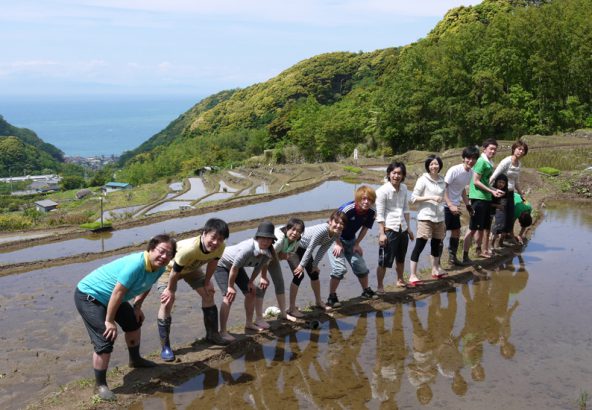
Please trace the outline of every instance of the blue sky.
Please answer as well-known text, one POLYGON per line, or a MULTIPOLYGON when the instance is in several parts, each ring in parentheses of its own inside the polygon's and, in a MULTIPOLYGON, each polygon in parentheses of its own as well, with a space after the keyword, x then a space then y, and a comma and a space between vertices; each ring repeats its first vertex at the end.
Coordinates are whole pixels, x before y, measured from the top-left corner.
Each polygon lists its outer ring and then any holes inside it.
POLYGON ((481 0, 367 0, 300 0, 296 1, 252 0, 2 0, 0 16, 0 89, 5 96, 122 94, 127 95, 206 95, 228 88, 243 87, 270 79, 295 63, 318 54, 335 51, 371 51, 382 48, 405 45, 425 36, 450 8, 477 4, 481 0))

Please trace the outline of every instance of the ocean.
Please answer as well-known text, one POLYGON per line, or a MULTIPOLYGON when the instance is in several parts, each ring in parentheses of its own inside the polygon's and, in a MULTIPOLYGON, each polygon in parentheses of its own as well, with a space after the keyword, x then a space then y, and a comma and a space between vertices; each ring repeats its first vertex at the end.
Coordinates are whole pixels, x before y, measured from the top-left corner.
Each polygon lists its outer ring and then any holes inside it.
POLYGON ((67 98, 33 97, 8 99, 0 97, 0 114, 12 125, 31 129, 43 140, 59 148, 68 156, 121 155, 124 151, 133 149, 163 129, 171 122, 198 102, 203 96, 196 97, 182 96, 110 96, 72 97, 67 98))

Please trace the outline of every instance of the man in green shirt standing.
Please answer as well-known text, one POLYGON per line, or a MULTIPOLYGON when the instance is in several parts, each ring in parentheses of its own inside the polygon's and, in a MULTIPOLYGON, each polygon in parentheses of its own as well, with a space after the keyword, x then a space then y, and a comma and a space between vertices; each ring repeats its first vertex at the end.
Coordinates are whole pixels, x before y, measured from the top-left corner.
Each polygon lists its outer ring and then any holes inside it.
POLYGON ((490 138, 484 141, 482 145, 483 151, 477 162, 473 168, 474 173, 470 183, 469 198, 474 211, 470 219, 469 229, 465 235, 463 249, 463 263, 470 263, 471 261, 468 256, 473 237, 476 235, 477 251, 478 255, 487 259, 492 256, 489 250, 489 241, 488 241, 491 224, 490 206, 493 196, 497 197, 501 197, 505 194, 503 191, 490 187, 489 183, 489 179, 494 170, 493 158, 496 153, 498 145, 497 140, 490 138), (481 243, 483 243, 483 247, 481 249, 481 243))

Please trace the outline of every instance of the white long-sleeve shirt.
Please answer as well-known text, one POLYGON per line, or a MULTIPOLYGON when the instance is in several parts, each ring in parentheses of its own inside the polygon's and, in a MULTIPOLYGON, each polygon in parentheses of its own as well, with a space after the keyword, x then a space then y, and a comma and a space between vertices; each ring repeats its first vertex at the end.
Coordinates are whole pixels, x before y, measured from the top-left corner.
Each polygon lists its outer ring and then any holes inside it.
POLYGON ((508 191, 514 191, 519 179, 521 167, 520 161, 518 161, 518 166, 514 166, 512 163, 512 156, 508 156, 501 161, 495 169, 493 173, 490 178, 490 183, 491 185, 498 175, 503 174, 507 175, 508 181, 508 191))
POLYGON ((444 222, 444 192, 446 185, 443 177, 439 175, 437 180, 432 179, 429 173, 424 173, 416 182, 411 198, 411 203, 415 203, 417 197, 436 196, 441 197, 442 201, 438 202, 431 200, 423 201, 419 201, 418 209, 417 220, 430 221, 435 223, 444 222))
POLYGON ((405 214, 409 214, 408 195, 408 191, 407 186, 401 182, 397 191, 391 183, 387 182, 376 190, 376 223, 383 223, 386 229, 390 229, 396 231, 404 231, 408 229, 407 223, 404 216, 405 214))

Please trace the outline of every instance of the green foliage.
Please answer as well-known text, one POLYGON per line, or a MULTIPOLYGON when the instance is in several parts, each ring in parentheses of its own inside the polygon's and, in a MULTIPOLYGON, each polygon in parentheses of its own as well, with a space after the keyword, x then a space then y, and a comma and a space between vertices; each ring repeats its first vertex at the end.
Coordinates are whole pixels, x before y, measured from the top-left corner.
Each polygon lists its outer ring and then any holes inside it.
POLYGON ((61 182, 61 186, 63 190, 69 190, 74 189, 81 188, 85 187, 85 182, 84 178, 80 176, 71 175, 69 176, 65 176, 63 177, 61 182))
POLYGON ((33 221, 29 217, 19 214, 0 214, 0 230, 5 231, 20 230, 29 228, 33 225, 33 221))
POLYGON ((538 171, 546 175, 553 176, 557 176, 561 173, 560 172, 558 169, 550 167, 542 167, 538 169, 538 171))
POLYGON ((352 166, 344 166, 343 169, 348 172, 350 172, 356 174, 360 174, 362 173, 362 169, 358 167, 352 166))
POLYGON ((0 115, 0 177, 27 175, 48 170, 55 172, 60 169, 63 158, 63 152, 52 145, 44 142, 32 131, 24 128, 18 128, 11 125, 0 115))
POLYGON ((544 1, 538 0, 485 0, 477 6, 452 9, 426 38, 400 49, 391 48, 368 53, 328 53, 304 60, 268 81, 242 89, 225 91, 206 98, 140 147, 126 155, 123 174, 130 183, 138 183, 180 173, 186 175, 205 165, 223 165, 234 164, 271 148, 275 162, 290 162, 286 147, 297 157, 310 161, 330 161, 350 156, 355 147, 367 155, 391 155, 411 150, 437 151, 481 142, 485 138, 515 139, 526 134, 548 134, 592 124, 592 14, 592 2, 585 0, 544 1))
POLYGON ((112 223, 109 221, 104 221, 102 225, 100 221, 96 222, 93 222, 81 224, 80 227, 84 229, 92 230, 96 230, 103 227, 104 228, 108 228, 112 226, 112 223))

